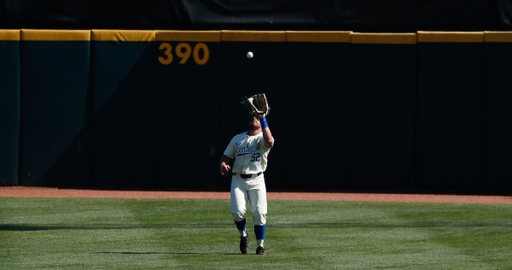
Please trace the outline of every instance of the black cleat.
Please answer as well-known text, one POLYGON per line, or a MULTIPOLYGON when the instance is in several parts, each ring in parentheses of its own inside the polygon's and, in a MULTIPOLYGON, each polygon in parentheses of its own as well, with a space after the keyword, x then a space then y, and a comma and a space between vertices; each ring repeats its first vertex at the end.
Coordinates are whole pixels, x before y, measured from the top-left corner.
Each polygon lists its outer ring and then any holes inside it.
POLYGON ((240 250, 242 254, 247 254, 248 250, 248 245, 249 243, 248 238, 249 240, 249 236, 248 234, 244 237, 240 237, 240 250))
POLYGON ((256 254, 259 255, 267 255, 267 253, 266 253, 264 248, 262 247, 258 247, 256 250, 256 254))

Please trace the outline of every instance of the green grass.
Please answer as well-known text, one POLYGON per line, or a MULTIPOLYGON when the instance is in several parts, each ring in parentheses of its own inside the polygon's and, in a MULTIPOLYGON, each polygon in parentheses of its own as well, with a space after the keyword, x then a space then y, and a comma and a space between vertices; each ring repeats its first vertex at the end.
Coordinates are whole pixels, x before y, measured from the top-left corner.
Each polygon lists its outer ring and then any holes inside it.
MULTIPOLYGON (((251 254, 241 256, 238 249, 239 237, 229 211, 229 200, 136 199, 0 198, 0 269, 266 269, 512 269, 512 205, 498 204, 385 203, 365 202, 270 201, 265 245, 268 256, 255 256, 255 236, 249 225, 251 254)), ((253 223, 249 214, 248 223, 253 223)))

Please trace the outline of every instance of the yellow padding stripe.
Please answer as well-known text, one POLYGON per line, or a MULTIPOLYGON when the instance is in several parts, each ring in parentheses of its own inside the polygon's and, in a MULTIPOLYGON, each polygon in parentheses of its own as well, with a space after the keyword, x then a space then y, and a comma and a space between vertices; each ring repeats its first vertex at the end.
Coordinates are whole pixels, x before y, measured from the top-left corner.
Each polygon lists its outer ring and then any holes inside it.
POLYGON ((418 31, 418 42, 440 42, 444 43, 448 42, 451 43, 458 43, 456 42, 465 43, 478 43, 483 42, 484 38, 484 32, 434 32, 418 31))
POLYGON ((512 32, 498 32, 486 31, 484 35, 484 41, 487 42, 512 42, 512 32))
POLYGON ((221 42, 221 31, 157 31, 156 36, 156 41, 173 41, 194 42, 221 42))
POLYGON ((19 41, 20 39, 20 30, 0 30, 0 40, 6 40, 15 41, 19 41))
POLYGON ((39 30, 25 29, 21 29, 21 40, 28 41, 90 41, 91 31, 89 30, 39 30))
POLYGON ((222 41, 229 41, 250 42, 285 42, 285 31, 244 31, 222 30, 222 41))
POLYGON ((351 39, 351 31, 286 31, 286 42, 320 42, 331 43, 329 42, 336 43, 350 43, 351 39))
POLYGON ((94 29, 92 32, 92 41, 116 41, 120 42, 141 41, 156 41, 156 31, 150 30, 103 30, 94 29))
POLYGON ((417 37, 415 33, 352 33, 351 38, 351 43, 356 44, 417 44, 417 37))

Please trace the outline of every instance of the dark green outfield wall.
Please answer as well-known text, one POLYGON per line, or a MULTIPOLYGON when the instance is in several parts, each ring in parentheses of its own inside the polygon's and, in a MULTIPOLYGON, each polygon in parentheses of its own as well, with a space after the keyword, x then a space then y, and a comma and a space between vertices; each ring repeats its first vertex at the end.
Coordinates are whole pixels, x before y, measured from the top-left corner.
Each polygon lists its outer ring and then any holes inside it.
POLYGON ((97 187, 150 187, 155 185, 156 121, 156 97, 157 89, 155 32, 151 31, 132 32, 128 31, 93 30, 91 46, 91 91, 92 95, 91 140, 91 185, 97 187))
POLYGON ((443 188, 454 189, 463 187, 474 190, 479 189, 481 184, 481 174, 482 124, 481 117, 482 113, 483 73, 483 34, 479 40, 472 42, 423 42, 418 44, 418 80, 417 129, 418 187, 428 189, 439 189, 443 188))
POLYGON ((345 188, 350 187, 349 168, 349 113, 351 49, 350 38, 350 32, 333 34, 325 33, 319 35, 312 33, 305 35, 300 32, 288 32, 286 46, 286 85, 285 98, 286 102, 285 113, 286 132, 284 139, 278 140, 276 145, 283 144, 285 151, 285 186, 292 188, 296 186, 309 189, 320 188, 345 188))
POLYGON ((202 188, 220 185, 217 169, 220 134, 221 106, 221 31, 213 31, 201 34, 174 32, 169 31, 157 33, 157 80, 156 95, 157 99, 156 136, 156 167, 155 184, 160 187, 186 187, 191 186, 202 188))
POLYGON ((511 143, 507 136, 507 125, 512 115, 510 108, 512 33, 508 32, 430 32, 382 34, 342 32, 260 31, 149 31, 103 30, 82 31, 48 30, 0 30, 0 105, 0 185, 114 188, 170 188, 227 189, 230 177, 221 177, 218 172, 219 159, 232 136, 247 130, 246 109, 240 103, 241 97, 266 92, 271 108, 268 121, 277 142, 270 155, 266 176, 269 190, 355 189, 431 190, 512 192, 511 143), (249 50, 255 54, 253 60, 244 57, 249 50))
POLYGON ((78 186, 90 186, 90 129, 89 121, 90 115, 89 92, 90 50, 89 31, 57 31, 42 37, 40 31, 25 30, 21 32, 20 58, 21 62, 21 85, 20 160, 20 184, 28 186, 38 185, 61 186, 71 183, 78 186))
POLYGON ((370 188, 415 189, 415 160, 416 156, 415 145, 415 111, 417 74, 416 43, 416 34, 377 36, 363 34, 357 34, 352 37, 350 104, 350 179, 351 187, 358 188, 370 188))
POLYGON ((5 31, 0 31, 0 127, 0 185, 18 185, 18 168, 19 146, 19 140, 20 118, 19 114, 20 106, 20 52, 19 31, 5 31))
POLYGON ((482 190, 512 190, 512 181, 510 181, 512 174, 511 158, 512 148, 512 142, 508 133, 508 124, 512 117, 512 110, 510 104, 512 100, 512 81, 510 78, 510 63, 512 63, 512 40, 510 40, 510 35, 500 35, 497 33, 493 35, 485 35, 483 62, 483 73, 482 78, 483 89, 481 98, 482 102, 482 117, 481 136, 482 141, 481 186, 482 190))

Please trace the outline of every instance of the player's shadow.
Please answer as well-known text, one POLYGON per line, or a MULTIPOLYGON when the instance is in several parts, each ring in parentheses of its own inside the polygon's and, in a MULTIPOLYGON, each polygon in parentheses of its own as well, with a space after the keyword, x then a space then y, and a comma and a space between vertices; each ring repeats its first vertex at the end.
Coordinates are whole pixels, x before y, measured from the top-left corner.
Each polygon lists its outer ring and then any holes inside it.
POLYGON ((96 254, 112 254, 133 255, 237 255, 241 253, 211 253, 203 252, 205 253, 195 252, 96 252, 96 254))
MULTIPOLYGON (((51 224, 47 225, 29 224, 0 224, 0 231, 34 231, 67 230, 111 230, 134 229, 141 229, 145 228, 149 229, 154 228, 193 228, 191 227, 200 228, 210 228, 211 224, 153 224, 149 225, 141 226, 137 224, 98 224, 76 225, 55 225, 51 224)), ((218 223, 213 225, 219 228, 227 228, 231 226, 228 224, 222 223, 218 223)))

